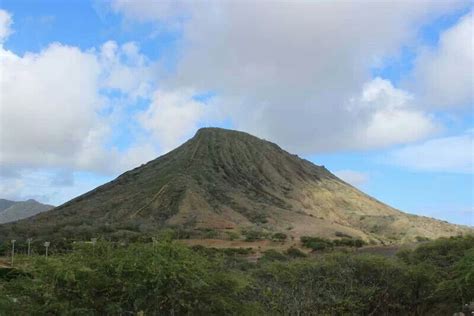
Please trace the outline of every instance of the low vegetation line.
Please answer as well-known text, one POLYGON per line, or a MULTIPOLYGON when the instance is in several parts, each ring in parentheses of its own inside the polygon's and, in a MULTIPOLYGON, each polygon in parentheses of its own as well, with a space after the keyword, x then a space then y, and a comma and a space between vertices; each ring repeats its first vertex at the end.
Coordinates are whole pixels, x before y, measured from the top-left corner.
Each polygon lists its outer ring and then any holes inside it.
MULTIPOLYGON (((207 315, 421 315, 451 315, 456 312, 469 312, 470 302, 474 300, 474 236, 454 237, 421 243, 416 249, 406 249, 391 257, 338 251, 336 247, 318 256, 309 256, 294 247, 282 252, 273 249, 264 251, 258 261, 247 260, 256 253, 254 249, 218 249, 199 246, 189 247, 175 241, 169 236, 158 236, 151 242, 136 242, 127 244, 118 242, 96 241, 75 243, 69 252, 35 255, 16 255, 14 268, 0 268, 0 315, 207 315)), ((308 238, 307 242, 322 242, 308 238)))

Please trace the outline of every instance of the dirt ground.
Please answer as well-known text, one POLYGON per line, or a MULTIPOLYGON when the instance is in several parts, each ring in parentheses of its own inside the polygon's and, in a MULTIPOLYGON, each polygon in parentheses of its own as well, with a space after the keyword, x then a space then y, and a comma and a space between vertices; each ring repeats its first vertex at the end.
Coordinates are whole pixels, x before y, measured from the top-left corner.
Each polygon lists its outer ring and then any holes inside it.
POLYGON ((11 266, 11 259, 9 258, 4 257, 0 257, 0 268, 10 268, 11 266))

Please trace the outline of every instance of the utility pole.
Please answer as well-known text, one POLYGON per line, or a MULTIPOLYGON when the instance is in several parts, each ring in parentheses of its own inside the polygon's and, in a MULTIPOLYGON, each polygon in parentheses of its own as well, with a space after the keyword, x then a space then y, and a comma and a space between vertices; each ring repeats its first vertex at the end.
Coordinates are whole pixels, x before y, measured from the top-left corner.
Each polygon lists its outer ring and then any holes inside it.
POLYGON ((32 238, 28 238, 27 240, 28 246, 27 255, 30 256, 31 254, 31 244, 32 238))
POLYGON ((12 246, 11 261, 11 265, 13 268, 14 264, 14 258, 15 248, 15 244, 16 240, 11 240, 12 246))
POLYGON ((46 259, 48 256, 48 249, 50 245, 50 242, 46 242, 48 241, 44 242, 44 245, 46 249, 45 253, 46 259))

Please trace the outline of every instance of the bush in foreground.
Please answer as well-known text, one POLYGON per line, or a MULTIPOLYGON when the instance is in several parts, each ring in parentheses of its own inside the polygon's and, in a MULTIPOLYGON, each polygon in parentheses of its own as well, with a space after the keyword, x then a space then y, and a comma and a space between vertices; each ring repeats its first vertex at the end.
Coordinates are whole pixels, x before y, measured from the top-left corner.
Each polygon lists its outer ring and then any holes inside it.
POLYGON ((139 312, 149 315, 378 315, 449 315, 462 310, 462 306, 474 300, 474 237, 456 237, 427 242, 415 249, 401 252, 398 257, 333 252, 309 257, 296 248, 290 248, 285 254, 273 250, 265 252, 259 263, 252 263, 244 258, 255 255, 251 249, 216 249, 200 247, 189 248, 172 241, 133 244, 124 247, 114 243, 78 244, 72 253, 53 255, 47 259, 38 256, 17 258, 15 273, 0 274, 0 315, 135 315, 139 312))
POLYGON ((0 286, 0 311, 11 315, 26 314, 67 314, 118 315, 143 311, 147 315, 163 314, 180 315, 192 313, 197 314, 225 314, 243 310, 236 297, 246 283, 234 273, 224 272, 219 265, 183 246, 170 242, 163 242, 158 244, 134 244, 124 247, 103 243, 95 245, 82 245, 71 254, 46 258, 42 257, 33 258, 32 262, 24 263, 23 269, 28 275, 17 278, 8 282, 2 282, 0 286))

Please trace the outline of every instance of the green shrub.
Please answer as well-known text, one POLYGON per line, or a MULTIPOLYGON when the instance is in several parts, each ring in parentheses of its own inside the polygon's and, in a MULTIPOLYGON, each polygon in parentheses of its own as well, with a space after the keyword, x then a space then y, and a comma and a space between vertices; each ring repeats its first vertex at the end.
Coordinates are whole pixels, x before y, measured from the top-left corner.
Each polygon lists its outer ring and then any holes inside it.
POLYGON ((268 222, 267 216, 261 213, 251 213, 253 214, 249 214, 248 218, 249 218, 251 222, 258 224, 264 224, 268 222))
POLYGON ((202 233, 202 238, 210 239, 217 238, 219 235, 218 231, 215 230, 210 228, 205 228, 207 229, 203 229, 201 235, 202 233))
POLYGON ((0 314, 11 315, 115 315, 136 314, 143 311, 145 315, 186 315, 190 314, 217 315, 241 313, 243 308, 238 296, 247 282, 231 271, 225 271, 223 267, 187 247, 171 242, 160 242, 156 244, 133 244, 119 248, 112 244, 97 243, 93 252, 88 245, 78 245, 74 252, 68 255, 45 257, 33 257, 25 269, 28 275, 18 277, 7 282, 0 283, 0 314))
POLYGON ((243 255, 247 255, 252 253, 255 251, 251 248, 224 248, 223 251, 225 254, 230 255, 236 255, 234 254, 243 255))
POLYGON ((287 255, 293 258, 303 258, 307 256, 306 254, 299 249, 294 247, 291 247, 287 249, 286 252, 287 255))
POLYGON ((263 256, 259 259, 262 261, 270 262, 277 261, 287 261, 289 258, 282 253, 277 251, 273 249, 269 249, 263 253, 263 256))
POLYGON ((419 242, 430 241, 430 238, 425 237, 421 236, 416 236, 415 239, 418 243, 419 242))
POLYGON ((336 231, 335 234, 336 237, 340 237, 351 238, 353 237, 349 235, 338 231, 336 231))
POLYGON ((366 243, 366 242, 360 239, 344 238, 340 239, 337 239, 333 241, 333 244, 336 246, 341 246, 354 247, 359 248, 367 244, 366 243))
POLYGON ((404 265, 389 258, 377 256, 339 254, 323 255, 317 260, 302 259, 286 263, 277 262, 264 266, 255 273, 257 288, 254 293, 254 299, 262 304, 270 315, 404 315, 414 314, 429 315, 428 311, 431 307, 429 300, 415 299, 433 291, 434 285, 429 276, 429 272, 421 270, 412 271, 404 265))
MULTIPOLYGON (((30 257, 17 255, 15 269, 0 269, 0 315, 136 315, 142 312, 146 315, 357 315, 449 315, 462 309, 463 305, 474 297, 474 236, 444 238, 424 243, 413 249, 405 249, 395 257, 336 252, 324 253, 316 257, 308 257, 298 248, 289 248, 284 255, 274 250, 265 251, 258 263, 248 261, 252 249, 219 249, 196 246, 191 249, 168 238, 160 237, 159 241, 149 242, 149 237, 141 236, 142 243, 127 244, 99 241, 94 247, 89 243, 79 242, 72 244, 70 251, 48 257, 34 255, 30 257)), ((301 241, 327 243, 323 238, 305 237, 301 241)), ((357 239, 341 238, 341 243, 353 243, 357 239)), ((52 244, 60 244, 59 240, 52 240, 52 244)), ((18 251, 23 249, 18 240, 18 251)))
POLYGON ((245 237, 245 241, 251 242, 254 241, 266 239, 268 236, 268 234, 262 231, 252 230, 247 230, 243 232, 243 234, 245 237))
POLYGON ((320 250, 324 250, 333 247, 333 243, 329 240, 317 237, 303 236, 300 239, 304 247, 309 248, 316 251, 320 250))
POLYGON ((283 242, 284 241, 287 239, 287 235, 283 233, 279 232, 272 234, 272 240, 277 241, 283 242))
POLYGON ((234 241, 232 240, 236 240, 240 238, 240 235, 236 232, 231 231, 227 231, 226 234, 227 235, 229 240, 234 241))
POLYGON ((468 250, 474 248, 474 236, 457 236, 459 237, 442 238, 419 245, 415 250, 401 252, 399 255, 404 261, 410 264, 420 264, 425 263, 442 269, 451 266, 462 258, 468 250))
POLYGON ((200 233, 198 232, 193 232, 192 230, 184 228, 184 227, 175 226, 173 227, 167 228, 160 231, 160 235, 165 236, 174 240, 185 239, 189 239, 195 237, 197 237, 197 233, 200 233))
POLYGON ((348 238, 344 238, 333 240, 333 241, 326 239, 318 237, 302 236, 300 239, 304 247, 309 248, 315 251, 320 251, 328 249, 332 249, 339 246, 352 247, 356 247, 358 248, 366 245, 366 242, 360 239, 348 238))

